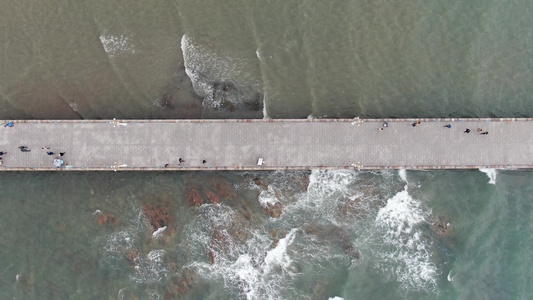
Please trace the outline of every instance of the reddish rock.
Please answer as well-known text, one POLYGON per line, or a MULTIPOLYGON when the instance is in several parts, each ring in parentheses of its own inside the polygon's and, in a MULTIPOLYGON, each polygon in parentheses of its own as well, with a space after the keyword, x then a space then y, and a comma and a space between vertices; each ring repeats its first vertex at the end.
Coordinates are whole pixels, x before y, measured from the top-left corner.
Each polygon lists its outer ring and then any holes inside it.
POLYGON ((139 261, 137 252, 128 249, 127 251, 126 249, 126 258, 132 267, 135 268, 137 265, 139 261))
POLYGON ((185 269, 180 273, 176 277, 172 279, 171 283, 170 290, 164 297, 171 297, 167 299, 180 298, 176 296, 186 294, 190 290, 195 287, 199 280, 199 276, 194 270, 190 269, 185 269))
POLYGON ((450 233, 450 224, 446 218, 442 216, 437 216, 437 217, 433 224, 431 224, 431 228, 437 235, 445 237, 449 235, 450 233))
POLYGON ((219 197, 213 192, 209 190, 206 190, 204 193, 207 199, 210 203, 217 204, 221 202, 219 197))
POLYGON ((297 176, 296 180, 293 180, 294 184, 296 185, 296 189, 295 190, 302 192, 307 190, 310 182, 309 175, 306 171, 306 173, 302 173, 297 176))
POLYGON ((255 184, 264 190, 268 190, 268 185, 262 182, 260 178, 256 178, 253 180, 255 184))
POLYGON ((215 253, 214 255, 213 251, 210 250, 209 252, 209 256, 211 264, 214 264, 215 262, 215 253))
POLYGON ((212 190, 222 199, 224 199, 230 201, 234 200, 237 198, 237 194, 234 188, 231 183, 226 180, 222 178, 214 178, 209 181, 209 185, 212 190))
POLYGON ((185 194, 186 199, 189 204, 189 205, 194 206, 194 205, 198 206, 204 204, 203 199, 196 186, 189 186, 186 190, 186 196, 185 194))
POLYGON ((266 214, 273 218, 279 218, 283 211, 283 204, 282 206, 281 202, 276 202, 275 204, 269 203, 266 204, 266 208, 264 205, 263 209, 266 214))
POLYGON ((344 216, 349 216, 356 215, 360 214, 360 206, 361 198, 357 197, 353 199, 353 200, 345 198, 340 202, 340 209, 341 211, 344 216))
POLYGON ((106 225, 114 227, 118 224, 118 222, 116 218, 113 214, 106 212, 104 213, 100 213, 95 216, 97 224, 100 225, 106 225))
POLYGON ((169 207, 162 204, 144 203, 142 207, 143 212, 147 219, 148 224, 151 228, 152 232, 154 232, 160 228, 167 226, 174 220, 171 213, 169 207))
POLYGON ((214 229, 211 236, 211 245, 212 249, 219 251, 227 251, 229 248, 230 243, 229 243, 227 235, 222 231, 220 227, 216 226, 214 229))

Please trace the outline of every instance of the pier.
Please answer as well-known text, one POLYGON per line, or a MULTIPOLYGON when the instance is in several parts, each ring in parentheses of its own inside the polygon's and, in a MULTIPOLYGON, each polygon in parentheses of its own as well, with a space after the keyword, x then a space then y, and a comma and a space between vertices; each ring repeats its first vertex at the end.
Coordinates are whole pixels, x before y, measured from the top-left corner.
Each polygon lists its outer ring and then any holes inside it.
POLYGON ((354 169, 360 170, 381 169, 470 169, 489 168, 516 169, 533 167, 533 119, 519 118, 489 119, 342 119, 190 120, 5 120, 2 124, 13 123, 12 127, 0 127, 0 152, 7 152, 1 156, 0 171, 140 171, 235 170, 354 169), (59 167, 54 165, 54 159, 60 159, 62 163, 59 167), (26 151, 22 152, 20 146, 25 146, 26 151))

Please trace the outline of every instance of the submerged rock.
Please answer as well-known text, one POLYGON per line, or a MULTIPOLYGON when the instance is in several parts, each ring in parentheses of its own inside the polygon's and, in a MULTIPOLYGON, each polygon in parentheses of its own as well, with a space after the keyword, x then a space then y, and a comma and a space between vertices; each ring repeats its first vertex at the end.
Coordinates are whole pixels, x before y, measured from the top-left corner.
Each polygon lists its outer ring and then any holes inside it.
POLYGON ((222 199, 229 201, 233 201, 237 198, 237 194, 233 186, 230 182, 223 178, 212 178, 209 182, 208 184, 211 189, 222 199))
POLYGON ((125 255, 127 260, 131 266, 131 267, 135 269, 139 263, 139 259, 138 254, 136 251, 129 249, 127 249, 125 255))
POLYGON ((219 196, 214 193, 214 192, 209 190, 205 190, 204 193, 208 201, 213 204, 219 204, 221 202, 219 196))
POLYGON ((113 214, 106 212, 103 213, 101 212, 95 214, 95 218, 98 225, 105 225, 114 227, 117 226, 118 222, 116 218, 113 214))
MULTIPOLYGON (((160 204, 144 203, 142 207, 143 212, 147 219, 148 224, 151 228, 152 233, 155 232, 161 228, 165 227, 170 225, 173 220, 173 216, 170 212, 170 208, 160 204)), ((169 231, 164 231, 167 232, 169 231)))
POLYGON ((192 269, 186 268, 188 269, 184 269, 172 279, 170 287, 168 291, 165 295, 165 299, 180 299, 179 295, 185 294, 196 286, 200 279, 200 276, 192 269))
POLYGON ((266 206, 263 206, 263 209, 266 214, 273 218, 279 218, 283 212, 283 207, 282 203, 278 201, 279 202, 271 203, 266 203, 266 206))
POLYGON ((430 226, 433 232, 435 232, 437 235, 445 237, 450 235, 450 224, 447 219, 447 218, 444 217, 439 215, 434 222, 430 226))
POLYGON ((197 205, 196 206, 202 205, 204 203, 203 199, 201 195, 198 191, 198 189, 197 187, 193 185, 194 186, 190 186, 186 189, 185 196, 186 199, 189 204, 189 205, 193 206, 197 205))
POLYGON ((209 181, 208 186, 203 186, 205 187, 190 184, 185 191, 185 198, 188 204, 192 206, 198 206, 209 203, 213 204, 217 204, 222 202, 222 200, 230 201, 234 200, 238 196, 230 183, 223 179, 218 178, 214 178, 209 181))
POLYGON ((346 198, 342 199, 341 200, 339 204, 341 206, 339 207, 341 212, 344 217, 351 216, 358 216, 362 214, 361 203, 361 198, 357 197, 353 199, 346 198))
POLYGON ((264 190, 268 190, 268 184, 263 183, 260 178, 256 177, 257 178, 254 178, 253 182, 262 189, 264 190))

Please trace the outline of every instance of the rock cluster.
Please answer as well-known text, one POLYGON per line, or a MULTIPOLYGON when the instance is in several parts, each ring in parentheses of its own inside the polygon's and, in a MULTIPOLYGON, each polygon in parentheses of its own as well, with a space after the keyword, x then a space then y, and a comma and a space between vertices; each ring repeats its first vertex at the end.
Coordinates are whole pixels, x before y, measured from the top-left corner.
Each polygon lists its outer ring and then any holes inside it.
POLYGON ((100 212, 96 214, 95 213, 95 218, 98 225, 103 225, 110 226, 114 227, 117 226, 118 222, 115 216, 112 214, 108 212, 103 212, 105 213, 100 212))
POLYGON ((446 218, 442 216, 437 216, 435 221, 430 226, 433 232, 434 232, 438 235, 444 237, 446 237, 450 235, 450 224, 446 218))
POLYGON ((209 181, 208 186, 198 186, 191 183, 186 189, 185 194, 185 198, 188 204, 192 206, 199 206, 203 204, 218 204, 223 201, 221 200, 232 201, 237 197, 237 195, 232 185, 227 181, 223 179, 218 178, 214 178, 209 181))

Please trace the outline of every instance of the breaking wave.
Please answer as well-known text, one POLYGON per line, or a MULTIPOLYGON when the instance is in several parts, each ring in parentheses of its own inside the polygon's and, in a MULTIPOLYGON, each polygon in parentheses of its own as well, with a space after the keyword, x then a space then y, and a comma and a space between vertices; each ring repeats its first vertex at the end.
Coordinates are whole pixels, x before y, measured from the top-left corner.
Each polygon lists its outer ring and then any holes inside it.
POLYGON ((376 251, 376 256, 382 261, 378 263, 383 274, 387 276, 394 274, 395 278, 406 291, 420 291, 435 290, 436 286, 436 277, 438 270, 432 259, 431 246, 431 242, 423 238, 421 225, 425 223, 431 212, 424 211, 421 207, 421 203, 413 198, 408 194, 407 187, 404 190, 399 192, 386 202, 388 203, 379 210, 375 221, 377 229, 380 233, 380 241, 383 245, 380 251, 376 251))
POLYGON ((203 105, 208 108, 233 110, 240 109, 247 109, 258 110, 263 108, 263 101, 261 81, 252 74, 246 70, 257 68, 257 58, 251 59, 248 57, 239 57, 234 53, 225 53, 221 50, 217 51, 201 45, 194 43, 190 37, 183 35, 181 42, 181 47, 183 55, 185 70, 193 85, 195 91, 204 101, 203 105))
POLYGON ((497 174, 496 169, 479 169, 480 171, 484 173, 489 177, 489 182, 487 183, 495 185, 496 184, 496 180, 497 174))
POLYGON ((196 251, 209 251, 213 258, 212 264, 194 262, 186 267, 194 267, 201 276, 208 279, 223 278, 226 288, 244 296, 248 299, 283 299, 281 292, 291 286, 288 283, 295 274, 291 248, 298 231, 295 227, 274 245, 271 237, 265 232, 259 228, 254 228, 236 211, 226 205, 203 205, 197 223, 193 224, 186 230, 187 242, 196 251))

